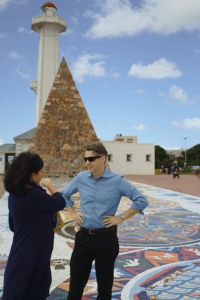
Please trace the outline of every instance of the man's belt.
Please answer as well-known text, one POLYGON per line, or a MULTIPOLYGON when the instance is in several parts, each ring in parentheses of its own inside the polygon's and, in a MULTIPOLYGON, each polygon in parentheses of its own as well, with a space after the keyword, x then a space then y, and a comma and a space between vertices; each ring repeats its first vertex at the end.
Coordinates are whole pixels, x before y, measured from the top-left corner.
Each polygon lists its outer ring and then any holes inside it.
POLYGON ((89 229, 82 227, 80 227, 80 231, 81 230, 88 233, 89 234, 93 235, 103 233, 109 231, 115 231, 116 233, 116 225, 112 226, 108 228, 94 229, 89 229))

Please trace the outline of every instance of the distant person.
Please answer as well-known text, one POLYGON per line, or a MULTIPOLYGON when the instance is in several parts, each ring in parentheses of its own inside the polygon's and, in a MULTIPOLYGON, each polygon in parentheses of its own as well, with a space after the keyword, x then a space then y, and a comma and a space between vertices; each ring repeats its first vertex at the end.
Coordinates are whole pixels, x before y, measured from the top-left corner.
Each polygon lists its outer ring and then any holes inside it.
POLYGON ((180 178, 179 175, 179 168, 180 167, 176 166, 174 171, 173 174, 173 178, 180 178))
POLYGON ((166 174, 166 165, 164 163, 162 170, 163 175, 165 172, 166 174))
POLYGON ((187 166, 186 162, 184 162, 184 168, 188 167, 187 166))
POLYGON ((168 168, 168 173, 170 176, 171 172, 171 165, 169 163, 168 168))
POLYGON ((119 251, 119 247, 118 238, 116 232, 116 225, 138 213, 143 211, 148 204, 147 200, 138 189, 125 179, 122 175, 111 172, 105 166, 107 155, 107 151, 102 143, 98 142, 87 146, 84 158, 88 171, 80 172, 62 192, 67 204, 67 209, 73 220, 81 226, 75 237, 75 244, 70 263, 70 286, 67 300, 81 300, 84 288, 89 278, 93 260, 95 260, 95 264, 98 293, 97 300, 111 300, 112 296, 112 290, 114 274, 114 263, 119 251), (132 202, 131 206, 124 213, 119 216, 115 216, 119 204, 122 196, 128 197, 132 202), (76 213, 73 207, 74 203, 70 198, 71 195, 78 192, 80 193, 80 202, 82 217, 76 213))
POLYGON ((45 300, 49 295, 49 290, 51 283, 50 258, 53 248, 53 239, 54 235, 53 228, 53 213, 63 209, 66 205, 63 197, 53 185, 49 179, 43 179, 42 184, 50 190, 51 195, 48 195, 44 189, 39 186, 42 176, 43 161, 39 155, 28 152, 23 152, 17 156, 7 171, 5 176, 4 183, 5 189, 10 193, 8 198, 9 216, 9 224, 10 230, 14 232, 13 241, 5 270, 3 296, 2 300, 45 300))
POLYGON ((173 163, 173 164, 175 167, 178 166, 178 162, 176 158, 173 163))

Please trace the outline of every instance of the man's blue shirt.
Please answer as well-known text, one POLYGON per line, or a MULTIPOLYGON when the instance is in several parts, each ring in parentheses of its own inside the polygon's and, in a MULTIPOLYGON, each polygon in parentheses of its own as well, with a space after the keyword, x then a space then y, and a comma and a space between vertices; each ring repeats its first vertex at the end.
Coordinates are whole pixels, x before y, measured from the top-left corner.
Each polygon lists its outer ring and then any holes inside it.
POLYGON ((117 210, 120 201, 122 196, 128 197, 133 202, 131 206, 132 209, 140 210, 140 214, 145 209, 148 204, 147 199, 143 196, 141 192, 123 177, 123 175, 115 173, 106 169, 105 170, 101 177, 96 180, 89 171, 84 171, 79 173, 65 189, 61 192, 66 201, 66 207, 71 207, 75 204, 70 198, 72 194, 79 192, 80 196, 80 200, 81 212, 83 216, 83 222, 80 226, 87 228, 92 228, 94 229, 107 227, 101 223, 103 221, 102 216, 107 215, 114 216, 117 210))

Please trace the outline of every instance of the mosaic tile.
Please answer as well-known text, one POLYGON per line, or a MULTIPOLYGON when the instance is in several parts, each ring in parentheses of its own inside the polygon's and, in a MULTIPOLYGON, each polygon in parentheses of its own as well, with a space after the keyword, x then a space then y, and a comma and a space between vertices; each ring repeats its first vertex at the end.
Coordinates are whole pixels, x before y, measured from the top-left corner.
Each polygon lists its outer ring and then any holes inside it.
MULTIPOLYGON (((112 300, 123 299, 121 300, 136 299, 185 299, 200 299, 200 289, 198 288, 200 283, 200 197, 197 197, 176 192, 143 184, 131 182, 134 185, 147 196, 149 203, 144 215, 137 215, 119 225, 118 230, 118 234, 120 245, 120 251, 115 263, 114 275, 113 294, 112 300)), ((51 259, 52 283, 48 300, 61 300, 67 298, 70 280, 69 267, 69 263, 74 244, 74 237, 77 229, 66 210, 62 210, 61 217, 64 222, 64 226, 58 229, 55 235, 54 248, 51 259)), ((13 234, 8 227, 8 209, 7 204, 8 192, 0 200, 0 297, 2 296, 3 280, 3 275, 12 242, 13 234)), ((88 283, 84 291, 83 300, 89 300, 96 299, 97 295, 97 288, 94 262, 88 283)), ((130 207, 131 201, 124 196, 118 208, 117 215, 130 207)), ((70 181, 65 180, 61 181, 57 179, 53 184, 61 191, 70 181)), ((80 211, 79 193, 73 196, 77 212, 80 211)))

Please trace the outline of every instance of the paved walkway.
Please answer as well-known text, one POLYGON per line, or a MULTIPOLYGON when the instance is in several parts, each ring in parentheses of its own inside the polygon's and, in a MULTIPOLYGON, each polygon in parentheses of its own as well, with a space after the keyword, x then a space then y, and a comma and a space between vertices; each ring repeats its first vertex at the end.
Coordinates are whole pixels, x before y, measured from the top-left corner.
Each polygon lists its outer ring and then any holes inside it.
MULTIPOLYGON (((147 198, 149 202, 149 206, 145 209, 145 215, 138 214, 134 217, 120 224, 118 231, 118 235, 120 246, 120 252, 115 263, 114 276, 113 295, 112 300, 141 300, 164 299, 191 300, 200 299, 200 292, 199 288, 200 282, 200 197, 190 195, 150 185, 150 180, 147 176, 141 176, 140 181, 145 180, 147 184, 131 181, 147 198)), ((54 248, 51 259, 51 266, 52 278, 51 293, 47 300, 63 300, 67 298, 70 280, 69 273, 69 263, 74 244, 74 238, 76 231, 75 224, 70 218, 68 212, 64 210, 60 213, 64 224, 56 231, 54 242, 54 248)), ((7 202, 8 194, 7 191, 0 200, 0 300, 2 292, 4 270, 12 242, 13 236, 8 227, 8 211, 7 202)), ((97 296, 97 287, 95 269, 94 263, 87 283, 82 300, 94 300, 97 296)), ((132 203, 125 196, 122 200, 117 212, 119 214, 128 209, 132 203)), ((75 209, 80 213, 80 204, 79 193, 72 196, 75 203, 75 209)), ((168 175, 157 175, 150 176, 151 180, 160 179, 171 184, 170 178, 163 178, 168 175)), ((53 183, 60 190, 70 182, 57 180, 53 183)), ((194 180, 196 187, 194 190, 198 191, 199 179, 194 176, 189 176, 189 180, 194 180)), ((181 180, 174 179, 178 184, 181 180)), ((185 183, 186 177, 181 181, 185 183)))
MULTIPOLYGON (((172 175, 162 174, 158 175, 124 175, 124 177, 128 180, 140 183, 143 183, 151 185, 176 191, 200 197, 200 178, 195 175, 180 175, 180 176, 179 180, 178 178, 174 179, 172 175)), ((0 198, 2 197, 5 191, 3 187, 3 177, 4 176, 0 175, 0 198)))
POLYGON ((159 187, 168 189, 200 197, 200 179, 198 176, 194 175, 188 175, 182 174, 181 173, 180 178, 173 178, 173 175, 163 174, 159 174, 161 175, 124 175, 127 180, 143 183, 159 187))
POLYGON ((0 199, 2 197, 5 192, 4 187, 3 181, 3 177, 4 176, 0 175, 0 199))

